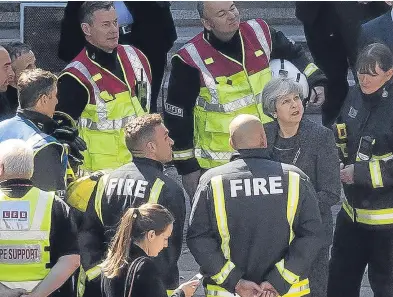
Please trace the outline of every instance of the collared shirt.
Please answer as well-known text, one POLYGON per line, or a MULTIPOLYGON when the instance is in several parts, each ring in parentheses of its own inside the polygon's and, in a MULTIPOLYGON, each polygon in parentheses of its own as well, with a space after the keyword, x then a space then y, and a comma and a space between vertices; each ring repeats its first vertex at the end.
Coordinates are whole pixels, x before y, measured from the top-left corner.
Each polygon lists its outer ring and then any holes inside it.
POLYGON ((132 24, 133 22, 133 18, 131 13, 128 9, 124 2, 125 1, 114 1, 114 5, 118 18, 118 22, 119 26, 128 25, 132 24))

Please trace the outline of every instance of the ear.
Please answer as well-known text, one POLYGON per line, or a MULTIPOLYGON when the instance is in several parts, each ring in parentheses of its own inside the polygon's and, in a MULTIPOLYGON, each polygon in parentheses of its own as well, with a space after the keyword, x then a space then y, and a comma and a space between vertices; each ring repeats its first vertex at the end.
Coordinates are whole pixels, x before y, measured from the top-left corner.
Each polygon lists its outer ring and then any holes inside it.
POLYGON ((390 80, 392 78, 393 74, 393 68, 389 69, 386 73, 387 79, 390 80))
POLYGON ((152 152, 155 152, 156 150, 156 146, 154 142, 150 141, 146 144, 146 145, 148 149, 152 152))
POLYGON ((0 164, 0 181, 1 179, 1 178, 4 174, 4 164, 0 164))
POLYGON ((234 146, 234 144, 232 139, 230 136, 229 141, 229 143, 231 147, 235 150, 236 150, 234 146))
POLYGON ((201 22, 204 27, 205 28, 209 31, 211 31, 212 27, 213 26, 211 26, 209 21, 203 18, 201 18, 201 22))
POLYGON ((81 26, 81 28, 83 32, 86 36, 90 36, 91 34, 90 25, 87 23, 82 23, 81 26))
POLYGON ((147 238, 147 239, 150 243, 156 236, 155 231, 153 230, 149 230, 151 231, 148 231, 147 236, 146 234, 147 238))

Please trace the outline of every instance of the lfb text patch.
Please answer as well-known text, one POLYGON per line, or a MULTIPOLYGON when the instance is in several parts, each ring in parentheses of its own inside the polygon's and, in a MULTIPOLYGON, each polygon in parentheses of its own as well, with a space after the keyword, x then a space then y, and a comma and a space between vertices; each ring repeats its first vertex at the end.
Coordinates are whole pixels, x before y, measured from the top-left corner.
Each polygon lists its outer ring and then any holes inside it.
POLYGON ((41 262, 41 248, 39 244, 34 244, 30 245, 0 245, 0 263, 5 264, 20 264, 33 263, 37 263, 41 262))
POLYGON ((0 230, 29 230, 29 224, 30 202, 28 201, 0 201, 0 230))

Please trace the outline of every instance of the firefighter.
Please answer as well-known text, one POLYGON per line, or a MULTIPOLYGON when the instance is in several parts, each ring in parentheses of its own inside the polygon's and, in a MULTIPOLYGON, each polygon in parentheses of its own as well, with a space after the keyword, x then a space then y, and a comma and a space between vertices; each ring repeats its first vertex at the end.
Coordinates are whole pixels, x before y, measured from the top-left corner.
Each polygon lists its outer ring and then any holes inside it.
POLYGON ((79 266, 80 261, 76 227, 70 214, 68 206, 52 192, 43 191, 33 185, 31 179, 33 172, 33 150, 25 141, 18 139, 10 139, 0 143, 0 295, 8 297, 31 296, 51 296, 56 297, 72 295, 57 291, 70 276, 79 266))
POLYGON ((333 241, 332 256, 330 264, 328 286, 328 297, 358 297, 360 293, 361 282, 367 265, 370 284, 375 296, 382 297, 392 296, 393 292, 393 200, 392 196, 393 192, 393 162, 393 111, 391 101, 393 97, 392 79, 393 73, 393 54, 386 45, 376 43, 366 46, 359 55, 356 66, 359 85, 352 88, 349 92, 339 116, 337 126, 337 145, 340 149, 340 153, 343 164, 340 175, 346 198, 338 215, 333 241))
POLYGON ((198 10, 204 30, 179 50, 172 60, 172 68, 168 88, 168 96, 165 106, 164 116, 165 122, 175 142, 174 153, 175 166, 182 177, 184 186, 190 196, 194 193, 201 172, 210 168, 227 163, 233 151, 228 142, 228 125, 236 115, 245 113, 258 116, 264 123, 272 120, 269 116, 264 114, 260 100, 262 91, 265 85, 271 78, 269 63, 270 59, 282 58, 290 61, 305 74, 312 89, 312 103, 319 105, 324 101, 324 91, 323 84, 325 77, 319 69, 307 59, 301 46, 292 43, 280 32, 271 28, 261 19, 253 19, 240 23, 238 10, 232 1, 209 1, 207 2, 198 2, 198 10))
POLYGON ((191 252, 200 266, 205 278, 204 283, 207 297, 220 296, 231 296, 235 293, 241 296, 251 296, 268 293, 274 296, 304 296, 310 293, 307 275, 314 260, 325 240, 315 191, 304 174, 293 171, 297 167, 269 160, 265 131, 259 118, 252 115, 239 115, 231 123, 229 129, 231 146, 239 152, 234 154, 228 164, 209 170, 202 176, 194 198, 187 238, 187 242, 191 252))
POLYGON ((57 109, 70 115, 73 119, 78 120, 78 127, 80 135, 87 143, 87 150, 83 153, 84 159, 82 170, 88 173, 103 169, 115 169, 131 161, 131 156, 124 142, 124 127, 130 118, 144 114, 149 111, 151 87, 151 74, 149 62, 142 52, 132 46, 118 44, 119 34, 116 12, 112 1, 94 1, 84 3, 80 8, 81 25, 86 41, 86 46, 71 63, 66 66, 59 78, 59 103, 57 109))
POLYGON ((134 157, 133 161, 101 177, 93 194, 88 204, 79 237, 82 267, 86 271, 87 283, 85 296, 98 296, 100 292, 99 276, 101 271, 97 265, 105 258, 107 249, 122 216, 129 207, 137 207, 145 203, 157 203, 161 204, 171 211, 175 218, 173 233, 169 241, 169 247, 154 260, 167 289, 176 289, 178 285, 179 275, 177 264, 181 251, 185 213, 185 205, 184 192, 177 183, 163 174, 163 164, 171 161, 173 140, 168 136, 168 131, 163 124, 161 117, 156 113, 135 118, 128 123, 125 128, 125 143, 134 157))

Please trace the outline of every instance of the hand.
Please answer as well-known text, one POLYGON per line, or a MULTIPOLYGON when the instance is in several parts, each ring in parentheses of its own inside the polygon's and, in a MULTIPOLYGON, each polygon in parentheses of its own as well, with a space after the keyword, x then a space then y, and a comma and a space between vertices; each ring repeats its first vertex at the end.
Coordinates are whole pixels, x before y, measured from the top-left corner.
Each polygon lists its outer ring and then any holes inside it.
POLYGON ((196 171, 182 176, 182 180, 183 186, 187 193, 190 199, 190 201, 192 200, 197 188, 201 174, 201 170, 198 170, 196 171))
POLYGON ((69 155, 70 155, 77 159, 82 160, 83 160, 83 155, 79 152, 87 150, 87 148, 86 144, 84 140, 78 136, 78 131, 76 128, 66 127, 62 127, 57 129, 50 135, 56 138, 61 143, 69 146, 69 155))
POLYGON ((311 94, 309 102, 310 106, 315 107, 321 107, 325 100, 325 91, 323 86, 317 86, 312 88, 311 89, 311 94))
POLYGON ((264 291, 261 296, 262 297, 275 297, 279 296, 279 294, 276 290, 269 282, 265 281, 260 284, 261 289, 264 291))
POLYGON ((344 167, 345 167, 343 163, 340 162, 340 170, 344 169, 344 167))
POLYGON ((242 297, 258 297, 262 296, 263 291, 260 286, 253 282, 242 279, 240 279, 235 288, 235 292, 242 297))
POLYGON ((180 285, 179 288, 180 289, 184 291, 185 297, 189 297, 193 296, 196 290, 200 283, 200 281, 199 280, 195 280, 193 281, 189 281, 180 285))
POLYGON ((354 182, 354 164, 350 164, 352 165, 348 165, 344 168, 340 170, 340 178, 343 183, 348 184, 353 184, 354 182))

